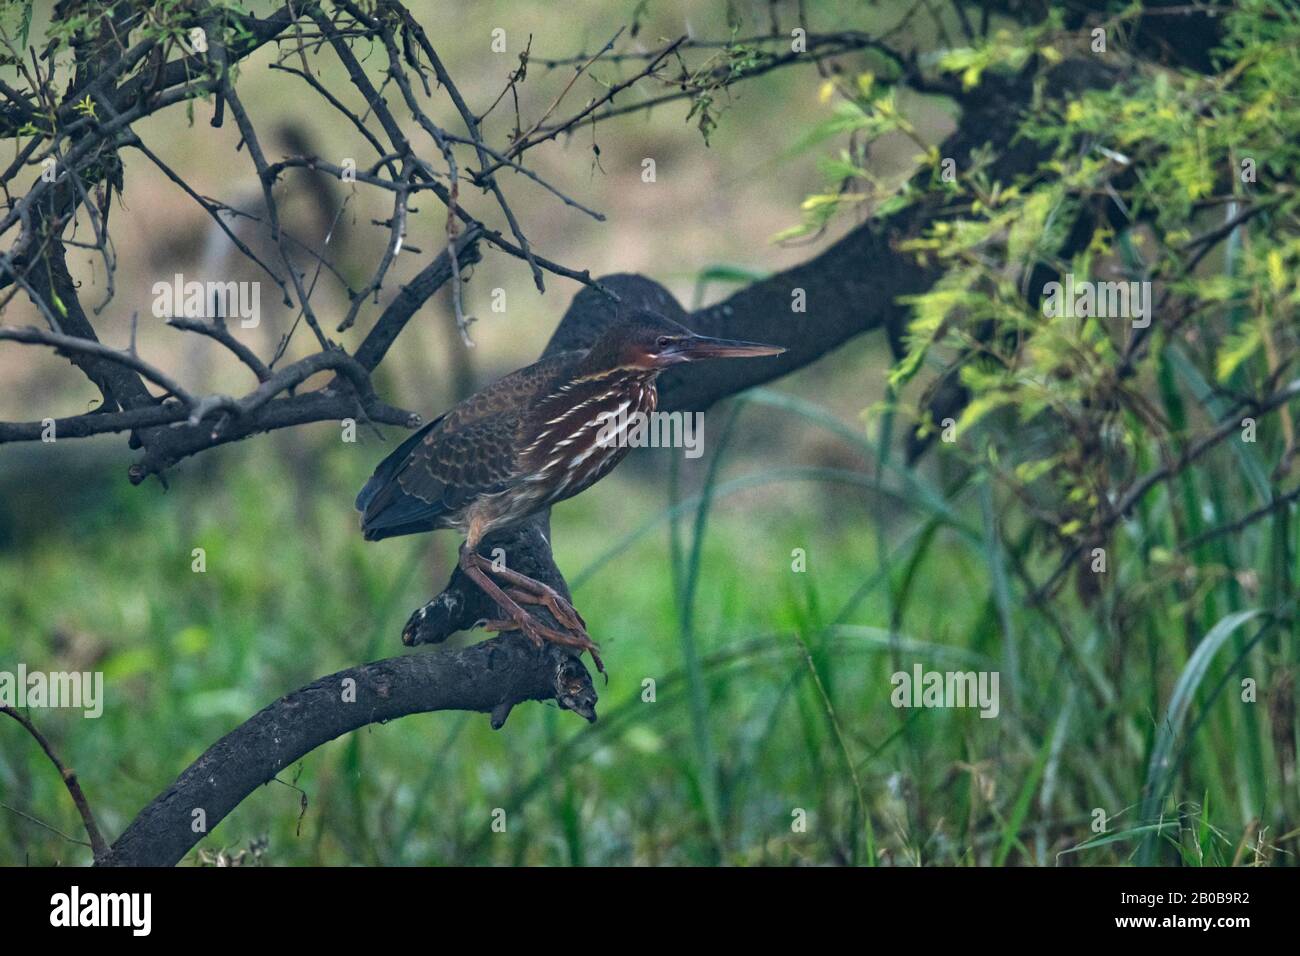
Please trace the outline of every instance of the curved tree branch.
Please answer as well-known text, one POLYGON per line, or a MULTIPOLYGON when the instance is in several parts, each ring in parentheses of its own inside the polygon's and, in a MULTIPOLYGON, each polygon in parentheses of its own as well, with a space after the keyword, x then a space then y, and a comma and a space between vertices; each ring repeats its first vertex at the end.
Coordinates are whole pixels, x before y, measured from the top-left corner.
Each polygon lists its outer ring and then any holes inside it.
POLYGON ((418 713, 448 710, 489 712, 494 727, 501 727, 515 703, 551 699, 594 722, 596 697, 589 674, 577 660, 551 644, 539 652, 517 634, 493 638, 462 650, 433 654, 417 654, 369 663, 325 676, 275 701, 211 746, 165 791, 143 809, 96 865, 114 866, 174 866, 212 828, 254 790, 319 746, 360 727, 418 713))

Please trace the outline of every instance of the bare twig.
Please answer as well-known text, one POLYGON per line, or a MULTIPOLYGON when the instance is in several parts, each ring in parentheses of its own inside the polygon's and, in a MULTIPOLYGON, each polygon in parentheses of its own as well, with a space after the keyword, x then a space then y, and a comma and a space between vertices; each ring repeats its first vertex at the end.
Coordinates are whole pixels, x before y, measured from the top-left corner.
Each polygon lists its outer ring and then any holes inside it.
POLYGON ((211 321, 181 317, 167 319, 168 324, 176 328, 197 333, 211 338, 223 345, 251 370, 259 382, 264 382, 271 377, 271 371, 252 351, 248 346, 238 340, 230 331, 222 319, 214 317, 211 321))
POLYGON ((88 801, 73 770, 65 766, 47 739, 24 714, 11 706, 0 706, 0 712, 8 715, 20 724, 36 741, 60 775, 81 818, 88 837, 95 862, 103 861, 108 851, 108 847, 102 835, 88 801))

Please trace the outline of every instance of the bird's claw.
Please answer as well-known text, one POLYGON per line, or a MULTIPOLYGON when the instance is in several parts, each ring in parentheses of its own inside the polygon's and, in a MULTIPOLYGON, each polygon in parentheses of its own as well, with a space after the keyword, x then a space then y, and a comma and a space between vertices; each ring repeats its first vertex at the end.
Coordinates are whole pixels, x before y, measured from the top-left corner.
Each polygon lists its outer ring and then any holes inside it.
POLYGON ((496 631, 521 630, 538 649, 547 641, 589 653, 599 672, 608 678, 596 644, 587 633, 585 622, 570 602, 552 587, 516 571, 503 567, 495 567, 485 558, 467 546, 462 546, 460 560, 462 569, 494 600, 504 619, 485 622, 485 628, 496 631), (542 623, 524 608, 524 604, 546 607, 557 623, 558 629, 542 623), (503 589, 494 578, 500 579, 507 585, 503 589))
POLYGON ((599 654, 599 647, 583 629, 574 629, 570 632, 555 629, 542 624, 530 615, 525 614, 518 621, 511 619, 487 621, 482 624, 486 630, 498 632, 517 630, 521 631, 535 647, 540 648, 548 642, 579 649, 579 654, 585 651, 590 654, 599 672, 604 676, 608 685, 608 675, 599 654))

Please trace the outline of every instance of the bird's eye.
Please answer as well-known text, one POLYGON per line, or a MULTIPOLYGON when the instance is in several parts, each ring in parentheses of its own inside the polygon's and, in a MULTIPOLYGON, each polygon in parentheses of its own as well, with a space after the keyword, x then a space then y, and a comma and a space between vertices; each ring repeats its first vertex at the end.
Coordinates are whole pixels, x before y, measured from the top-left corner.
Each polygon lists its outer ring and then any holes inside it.
POLYGON ((670 347, 673 343, 673 339, 668 336, 662 336, 657 339, 656 346, 661 350, 670 347))

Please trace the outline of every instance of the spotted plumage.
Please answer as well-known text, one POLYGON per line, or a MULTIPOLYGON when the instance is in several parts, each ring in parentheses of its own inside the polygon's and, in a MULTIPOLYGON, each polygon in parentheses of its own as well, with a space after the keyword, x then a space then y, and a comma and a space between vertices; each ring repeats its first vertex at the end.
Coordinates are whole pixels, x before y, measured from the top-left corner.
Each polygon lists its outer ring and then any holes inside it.
POLYGON ((637 310, 616 319, 590 349, 553 355, 500 379, 417 431, 382 461, 356 499, 365 539, 372 540, 446 528, 456 529, 468 537, 461 551, 461 568, 498 603, 511 622, 535 640, 548 639, 592 650, 576 611, 550 588, 510 570, 493 569, 475 551, 486 534, 514 525, 550 505, 576 495, 609 473, 630 449, 620 430, 657 406, 656 377, 666 366, 699 359, 775 355, 783 348, 700 336, 655 313, 637 310), (570 634, 541 626, 518 605, 520 600, 546 604, 570 634), (509 594, 491 580, 492 573, 507 580, 509 594))
POLYGON ((508 375, 417 432, 383 462, 357 498, 367 540, 445 528, 467 532, 471 515, 478 514, 488 530, 515 524, 537 510, 576 495, 609 472, 630 450, 623 441, 596 442, 609 416, 629 418, 634 412, 653 413, 658 398, 653 380, 658 370, 630 367, 595 373, 583 367, 589 352, 565 352, 508 375))

